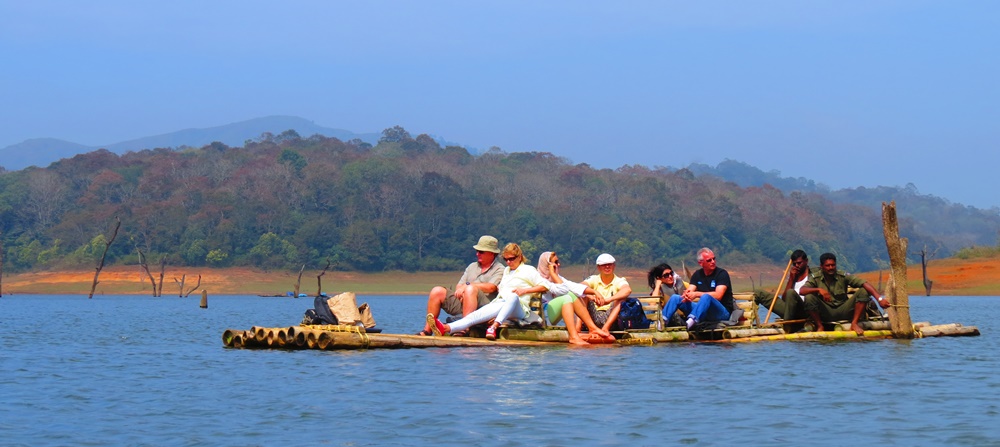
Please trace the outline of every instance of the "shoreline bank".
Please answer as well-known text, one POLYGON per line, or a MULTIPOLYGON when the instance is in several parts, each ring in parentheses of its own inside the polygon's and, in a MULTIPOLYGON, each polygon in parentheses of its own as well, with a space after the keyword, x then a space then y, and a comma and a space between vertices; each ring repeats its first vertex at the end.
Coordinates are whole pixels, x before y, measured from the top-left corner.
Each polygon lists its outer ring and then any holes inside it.
MULTIPOLYGON (((162 296, 177 296, 181 293, 180 283, 183 278, 185 293, 194 288, 190 295, 199 295, 203 289, 212 294, 277 296, 293 290, 299 272, 283 271, 265 271, 242 267, 224 268, 168 267, 164 275, 162 296), (200 274, 202 283, 195 289, 200 274)), ((374 273, 344 272, 326 272, 321 278, 322 291, 329 294, 350 291, 361 294, 406 295, 426 295, 432 287, 439 285, 451 288, 461 272, 411 272, 391 271, 374 273)), ((960 259, 951 258, 930 261, 927 274, 934 281, 932 296, 1000 296, 1000 258, 960 259)), ((88 294, 93 278, 94 270, 5 273, 0 285, 3 294, 88 294)), ((136 266, 114 266, 105 268, 100 275, 96 294, 152 295, 152 286, 146 273, 136 266)), ((773 291, 784 270, 784 266, 756 264, 737 266, 721 265, 732 274, 735 292, 745 292, 762 287, 773 291)), ((619 274, 626 277, 632 285, 636 295, 646 293, 646 271, 642 269, 619 267, 619 274)), ((911 295, 924 295, 920 265, 908 265, 908 290, 911 295)), ((318 271, 306 270, 301 277, 300 292, 314 297, 320 286, 317 280, 318 271)), ((563 275, 571 279, 581 279, 594 273, 593 266, 565 266, 563 275)), ((858 273, 878 288, 879 272, 858 273)), ((887 269, 882 275, 883 282, 889 278, 887 269)))

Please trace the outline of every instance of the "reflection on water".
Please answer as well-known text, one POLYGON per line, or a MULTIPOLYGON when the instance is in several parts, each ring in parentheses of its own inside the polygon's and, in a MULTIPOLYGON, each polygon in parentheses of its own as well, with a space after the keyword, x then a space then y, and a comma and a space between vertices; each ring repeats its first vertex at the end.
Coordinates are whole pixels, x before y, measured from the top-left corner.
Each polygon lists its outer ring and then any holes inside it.
MULTIPOLYGON (((198 298, 35 296, 0 297, 0 445, 114 444, 119 445, 411 445, 432 443, 482 445, 710 445, 743 443, 804 444, 886 443, 900 445, 1000 445, 996 398, 999 391, 995 297, 911 298, 914 321, 953 322, 979 326, 983 337, 849 342, 781 342, 738 345, 668 344, 646 347, 444 349, 340 352, 240 350, 222 348, 223 329, 293 325, 313 302, 308 299, 211 296, 209 309, 198 309, 198 298)), ((377 322, 388 332, 414 333, 422 327, 422 297, 361 296, 372 305, 377 322)))

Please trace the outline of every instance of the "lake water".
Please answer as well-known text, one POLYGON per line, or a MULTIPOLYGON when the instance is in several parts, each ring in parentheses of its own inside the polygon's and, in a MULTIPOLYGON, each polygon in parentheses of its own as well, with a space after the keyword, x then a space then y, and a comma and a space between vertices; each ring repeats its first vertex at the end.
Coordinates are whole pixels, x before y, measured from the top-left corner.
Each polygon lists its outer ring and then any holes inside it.
MULTIPOLYGON (((722 345, 679 343, 648 347, 431 349, 340 352, 224 349, 220 338, 224 329, 295 325, 312 299, 211 296, 208 309, 199 309, 198 298, 154 298, 134 296, 5 296, 0 298, 0 445, 233 445, 489 445, 493 446, 803 444, 834 445, 1000 445, 1000 393, 997 297, 911 297, 913 321, 975 325, 984 333, 981 337, 837 342, 783 342, 722 345)), ((422 327, 424 297, 359 296, 357 301, 371 303, 377 323, 388 332, 414 333, 422 327)))

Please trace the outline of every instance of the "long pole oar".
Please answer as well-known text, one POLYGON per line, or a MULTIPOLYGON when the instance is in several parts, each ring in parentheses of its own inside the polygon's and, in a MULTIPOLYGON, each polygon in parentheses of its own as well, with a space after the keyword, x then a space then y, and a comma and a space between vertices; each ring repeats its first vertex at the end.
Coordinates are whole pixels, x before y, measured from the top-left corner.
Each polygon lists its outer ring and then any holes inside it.
POLYGON ((783 290, 782 287, 785 283, 791 267, 792 263, 791 258, 787 265, 781 280, 776 290, 773 298, 763 323, 767 323, 769 319, 779 293, 783 290))

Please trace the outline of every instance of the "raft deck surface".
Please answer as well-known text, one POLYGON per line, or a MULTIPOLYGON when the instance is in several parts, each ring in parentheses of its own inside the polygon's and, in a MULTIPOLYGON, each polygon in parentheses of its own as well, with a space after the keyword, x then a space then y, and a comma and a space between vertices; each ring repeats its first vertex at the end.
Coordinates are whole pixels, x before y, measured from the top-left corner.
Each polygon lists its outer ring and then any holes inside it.
MULTIPOLYGON (((339 350, 478 347, 521 347, 566 346, 568 336, 567 331, 553 328, 541 329, 502 328, 496 341, 473 337, 425 336, 398 334, 366 333, 362 327, 345 325, 327 325, 323 326, 296 326, 276 328, 253 327, 249 330, 226 329, 222 336, 224 346, 232 348, 302 349, 339 350)), ((878 339, 893 338, 886 321, 863 322, 864 334, 860 336, 839 324, 834 331, 787 333, 778 328, 733 327, 710 331, 690 332, 681 328, 653 329, 616 332, 616 345, 651 345, 659 343, 688 342, 731 343, 790 340, 827 340, 878 339)), ((914 325, 918 338, 945 336, 978 336, 981 332, 975 327, 955 323, 940 325, 918 323, 914 325)))

